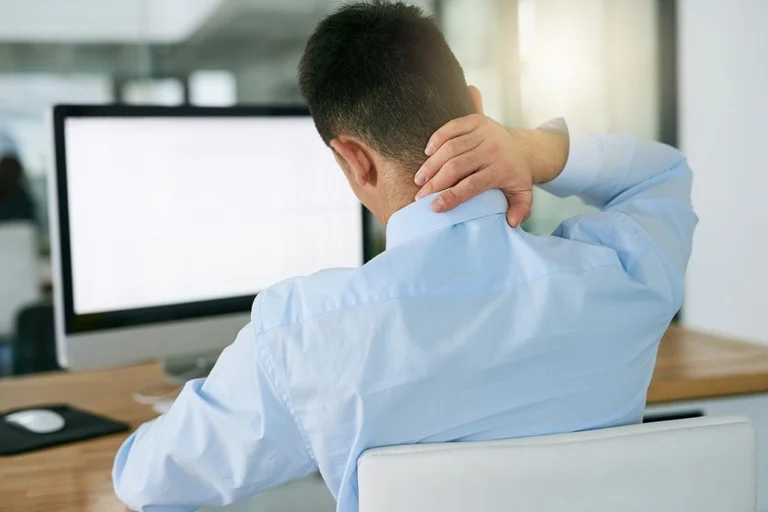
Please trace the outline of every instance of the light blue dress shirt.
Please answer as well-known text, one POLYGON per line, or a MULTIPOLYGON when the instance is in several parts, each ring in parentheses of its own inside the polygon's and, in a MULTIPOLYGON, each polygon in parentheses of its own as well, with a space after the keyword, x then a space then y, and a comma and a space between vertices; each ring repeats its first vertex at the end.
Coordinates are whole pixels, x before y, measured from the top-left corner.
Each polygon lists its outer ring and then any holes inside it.
POLYGON ((696 219, 690 203, 691 173, 682 154, 669 146, 616 135, 589 135, 570 125, 570 153, 563 174, 544 187, 559 196, 577 195, 600 210, 567 220, 550 236, 535 236, 506 225, 507 202, 500 190, 489 191, 445 214, 431 213, 429 196, 394 214, 387 228, 387 250, 361 268, 328 270, 282 282, 262 292, 254 302, 251 323, 242 329, 234 343, 224 351, 208 379, 189 381, 168 413, 136 430, 118 452, 113 473, 116 493, 131 508, 145 511, 194 510, 197 506, 226 504, 319 470, 343 512, 358 510, 356 462, 366 448, 397 444, 489 440, 591 429, 640 422, 660 338, 683 299, 683 280, 696 219))

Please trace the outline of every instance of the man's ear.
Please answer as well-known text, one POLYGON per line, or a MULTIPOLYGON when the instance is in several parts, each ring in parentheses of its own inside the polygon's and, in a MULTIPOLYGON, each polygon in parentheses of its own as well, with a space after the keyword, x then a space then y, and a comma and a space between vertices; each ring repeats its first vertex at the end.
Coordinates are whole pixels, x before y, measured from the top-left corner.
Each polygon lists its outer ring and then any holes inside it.
POLYGON ((484 114, 482 96, 478 88, 473 85, 468 86, 469 93, 472 99, 473 103, 475 107, 475 112, 478 114, 484 114))
POLYGON ((343 135, 340 136, 330 141, 330 146, 335 152, 340 163, 345 171, 351 174, 351 178, 361 187, 371 182, 374 178, 372 174, 373 163, 364 146, 356 138, 343 135))

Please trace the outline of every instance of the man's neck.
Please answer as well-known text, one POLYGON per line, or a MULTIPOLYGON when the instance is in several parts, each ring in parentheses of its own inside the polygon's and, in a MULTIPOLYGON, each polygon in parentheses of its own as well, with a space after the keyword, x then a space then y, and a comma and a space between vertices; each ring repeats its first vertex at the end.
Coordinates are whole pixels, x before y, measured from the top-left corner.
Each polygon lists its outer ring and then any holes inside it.
POLYGON ((415 202, 415 196, 419 189, 409 176, 388 184, 383 195, 385 214, 384 225, 388 222, 390 217, 396 212, 415 202))

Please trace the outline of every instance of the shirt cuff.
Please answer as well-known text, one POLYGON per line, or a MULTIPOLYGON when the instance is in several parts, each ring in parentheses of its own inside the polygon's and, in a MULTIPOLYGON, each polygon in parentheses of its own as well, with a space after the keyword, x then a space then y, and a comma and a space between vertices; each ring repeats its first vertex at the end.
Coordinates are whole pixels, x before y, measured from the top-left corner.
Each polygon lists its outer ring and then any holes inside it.
POLYGON ((545 129, 566 132, 569 137, 569 153, 565 167, 558 177, 551 181, 539 187, 557 197, 566 197, 579 194, 587 189, 595 180, 599 174, 602 166, 602 150, 599 138, 589 133, 576 124, 567 122, 562 118, 556 118, 542 125, 541 129, 545 129))

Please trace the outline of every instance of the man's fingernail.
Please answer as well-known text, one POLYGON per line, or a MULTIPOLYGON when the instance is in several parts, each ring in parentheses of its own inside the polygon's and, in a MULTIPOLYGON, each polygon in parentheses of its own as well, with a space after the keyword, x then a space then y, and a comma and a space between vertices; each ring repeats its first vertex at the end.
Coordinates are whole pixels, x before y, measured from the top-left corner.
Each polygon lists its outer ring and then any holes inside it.
POLYGON ((432 142, 433 141, 429 141, 426 147, 425 152, 426 155, 431 156, 434 151, 434 146, 432 142))
POLYGON ((414 178, 415 183, 420 186, 424 184, 426 180, 425 179, 424 174, 420 171, 418 172, 417 172, 414 178))
POLYGON ((432 202, 431 207, 432 210, 436 212, 441 212, 444 208, 444 202, 442 198, 437 198, 436 200, 432 202))

